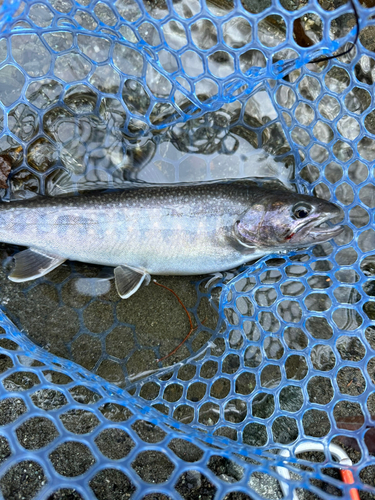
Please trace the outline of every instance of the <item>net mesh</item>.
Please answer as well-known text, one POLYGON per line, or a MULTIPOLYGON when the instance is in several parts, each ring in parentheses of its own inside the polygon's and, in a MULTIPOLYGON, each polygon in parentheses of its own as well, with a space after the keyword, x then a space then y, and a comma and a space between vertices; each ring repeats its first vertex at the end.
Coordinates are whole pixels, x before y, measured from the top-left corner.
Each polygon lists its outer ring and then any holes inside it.
MULTIPOLYGON (((2 307, 18 328, 1 312, 0 357, 0 487, 3 498, 82 498, 187 499, 330 498, 334 495, 349 498, 351 486, 343 482, 331 452, 335 444, 347 453, 353 465, 343 461, 339 468, 349 470, 362 498, 375 498, 374 428, 375 408, 375 254, 374 207, 375 113, 373 109, 375 12, 371 3, 355 3, 361 30, 358 42, 350 53, 329 61, 314 63, 313 58, 347 47, 357 33, 353 5, 325 2, 266 1, 163 2, 47 0, 3 3, 0 39, 1 162, 12 166, 4 199, 125 185, 130 180, 172 182, 252 175, 276 175, 293 189, 334 201, 342 208, 345 231, 333 241, 293 254, 269 256, 239 272, 219 277, 207 286, 207 277, 188 284, 192 292, 185 295, 186 283, 174 277, 165 282, 180 294, 194 318, 197 329, 181 350, 163 363, 156 361, 178 344, 187 322, 184 314, 169 326, 164 317, 174 299, 166 295, 153 313, 160 338, 153 340, 153 321, 148 318, 144 336, 137 322, 136 297, 122 302, 90 265, 70 264, 31 284, 15 285, 6 280, 7 258, 1 276, 2 307), (97 288, 79 299, 71 294, 76 287, 97 288), (164 339, 167 328, 176 333, 164 339), (32 317, 30 303, 38 309, 32 317)), ((149 304, 151 286, 139 292, 149 304)))

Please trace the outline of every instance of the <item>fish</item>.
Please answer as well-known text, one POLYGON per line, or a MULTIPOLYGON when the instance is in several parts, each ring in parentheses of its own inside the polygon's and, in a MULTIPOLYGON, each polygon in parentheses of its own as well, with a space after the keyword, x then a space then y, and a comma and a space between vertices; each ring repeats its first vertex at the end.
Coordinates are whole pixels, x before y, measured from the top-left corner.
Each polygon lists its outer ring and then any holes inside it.
POLYGON ((341 225, 326 225, 340 215, 340 208, 329 201, 250 181, 241 181, 170 185, 136 185, 121 191, 95 193, 63 197, 43 197, 0 204, 0 242, 29 247, 14 256, 14 266, 8 277, 15 282, 29 281, 47 274, 67 260, 71 260, 113 267, 116 288, 119 295, 125 299, 134 294, 142 284, 149 284, 152 275, 206 275, 227 271, 271 253, 290 251, 324 242, 339 235, 344 230, 341 225))

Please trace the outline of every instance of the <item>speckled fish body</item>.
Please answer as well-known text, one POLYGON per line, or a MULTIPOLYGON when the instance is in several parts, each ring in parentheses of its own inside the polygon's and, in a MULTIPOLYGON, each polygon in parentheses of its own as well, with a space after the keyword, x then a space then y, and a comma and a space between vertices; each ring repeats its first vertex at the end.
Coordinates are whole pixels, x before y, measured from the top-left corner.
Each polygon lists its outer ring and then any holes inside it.
POLYGON ((325 230, 324 237, 316 225, 338 215, 338 207, 326 201, 285 191, 270 190, 242 181, 210 184, 133 187, 125 191, 58 198, 37 198, 29 201, 5 203, 0 205, 0 241, 29 247, 61 258, 109 266, 128 266, 157 275, 176 275, 207 274, 230 269, 268 253, 327 240, 336 234, 325 230), (307 217, 303 227, 290 214, 291 208, 300 202, 313 207, 314 221, 307 217), (311 225, 310 232, 304 227, 311 225))
POLYGON ((204 274, 232 268, 243 263, 254 255, 254 250, 245 248, 234 240, 231 233, 236 218, 248 208, 248 191, 238 185, 218 184, 209 184, 202 186, 160 187, 132 188, 126 191, 64 198, 41 198, 24 202, 13 202, 0 205, 0 241, 40 249, 68 259, 110 266, 117 266, 123 264, 146 269, 151 274, 204 274))

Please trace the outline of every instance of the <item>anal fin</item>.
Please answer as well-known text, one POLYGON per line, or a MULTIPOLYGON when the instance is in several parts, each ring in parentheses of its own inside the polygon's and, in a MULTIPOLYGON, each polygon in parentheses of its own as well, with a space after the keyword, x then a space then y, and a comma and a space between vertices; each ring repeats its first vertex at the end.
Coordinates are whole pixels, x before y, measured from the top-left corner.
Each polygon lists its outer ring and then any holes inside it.
POLYGON ((30 248, 16 254, 14 257, 15 265, 12 271, 8 277, 12 282, 23 282, 35 279, 48 273, 63 263, 66 259, 50 253, 30 248))
POLYGON ((115 268, 114 271, 115 283, 117 291, 121 298, 125 299, 128 298, 136 292, 144 281, 147 286, 150 281, 150 275, 146 271, 128 266, 121 265, 115 268))

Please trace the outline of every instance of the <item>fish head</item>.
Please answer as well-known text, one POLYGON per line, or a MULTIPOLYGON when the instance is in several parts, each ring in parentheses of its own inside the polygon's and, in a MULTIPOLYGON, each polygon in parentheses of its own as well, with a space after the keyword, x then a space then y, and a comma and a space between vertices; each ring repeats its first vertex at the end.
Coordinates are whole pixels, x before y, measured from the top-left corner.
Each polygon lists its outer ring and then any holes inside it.
POLYGON ((327 241, 339 235, 344 230, 342 226, 333 226, 331 221, 341 215, 341 209, 334 204, 325 200, 305 195, 283 191, 276 191, 259 198, 249 208, 236 222, 234 229, 236 238, 243 246, 260 248, 267 250, 289 250, 309 246, 327 241))

